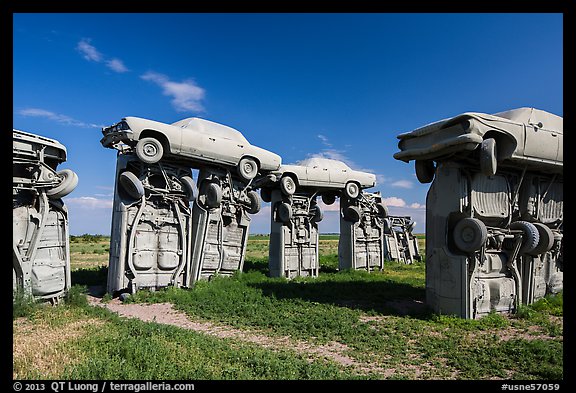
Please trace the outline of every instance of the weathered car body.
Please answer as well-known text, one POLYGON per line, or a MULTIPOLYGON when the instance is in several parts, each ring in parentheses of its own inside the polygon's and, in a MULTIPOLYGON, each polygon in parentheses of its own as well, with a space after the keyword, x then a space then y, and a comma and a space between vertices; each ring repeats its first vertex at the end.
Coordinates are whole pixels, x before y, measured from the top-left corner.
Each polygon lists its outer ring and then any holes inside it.
POLYGON ((13 293, 19 292, 37 299, 48 300, 55 304, 66 295, 71 286, 68 217, 68 212, 61 198, 74 190, 78 181, 77 175, 69 169, 57 172, 57 166, 66 160, 66 148, 56 140, 13 129, 13 293))
POLYGON ((408 264, 414 263, 414 260, 420 261, 421 257, 417 239, 413 232, 414 227, 416 223, 408 216, 388 216, 385 221, 385 258, 391 261, 402 262, 408 264))
POLYGON ((117 124, 102 129, 103 137, 100 142, 104 147, 115 148, 122 150, 127 146, 134 149, 138 158, 147 163, 155 163, 164 157, 190 161, 197 167, 203 164, 221 165, 236 168, 241 176, 248 180, 252 179, 261 171, 265 172, 276 170, 281 166, 281 156, 256 146, 251 145, 239 131, 224 125, 196 117, 188 118, 169 124, 137 117, 125 117, 117 124))
POLYGON ((350 269, 371 271, 384 269, 384 264, 386 247, 385 236, 385 226, 388 215, 388 210, 382 199, 381 193, 362 193, 357 199, 351 199, 344 197, 340 197, 340 234, 338 246, 339 270, 350 269))
POLYGON ((107 292, 114 296, 126 293, 134 293, 142 289, 154 290, 170 286, 179 287, 186 287, 189 282, 191 250, 191 230, 192 214, 190 204, 197 195, 190 168, 184 166, 167 164, 144 164, 131 153, 118 155, 116 168, 114 197, 111 227, 110 250, 107 283, 107 292))
POLYGON ((315 192, 299 192, 290 196, 284 194, 277 188, 271 191, 271 224, 269 250, 269 267, 270 277, 283 277, 290 279, 301 276, 308 277, 317 277, 319 272, 319 233, 318 224, 323 218, 323 213, 317 202, 315 192))
POLYGON ((216 275, 227 276, 242 271, 246 253, 251 219, 248 214, 256 214, 260 209, 260 199, 256 191, 247 189, 239 178, 220 168, 205 166, 199 172, 198 177, 199 195, 192 209, 192 226, 191 243, 192 249, 190 275, 188 286, 192 287, 198 280, 206 280, 216 275))
POLYGON ((426 198, 426 302, 436 312, 459 315, 464 318, 479 318, 492 312, 513 313, 523 304, 529 304, 547 294, 560 292, 563 285, 563 118, 532 108, 520 108, 491 115, 470 112, 445 120, 439 121, 398 136, 400 151, 393 157, 406 162, 415 160, 416 175, 422 183, 432 182, 426 198))
POLYGON ((283 193, 287 195, 292 195, 297 189, 310 190, 316 190, 327 204, 333 203, 336 196, 344 195, 350 198, 356 198, 360 194, 361 190, 375 186, 377 177, 373 174, 352 169, 342 161, 318 157, 313 157, 301 161, 296 164, 281 165, 279 169, 271 173, 265 178, 259 179, 257 184, 264 189, 272 189, 278 182, 283 193))
POLYGON ((429 182, 433 167, 426 163, 448 160, 455 161, 469 160, 479 161, 482 172, 488 175, 495 174, 497 165, 513 167, 536 168, 559 174, 562 170, 563 156, 563 117, 534 108, 519 108, 491 115, 483 113, 467 112, 451 118, 438 121, 397 136, 400 151, 394 154, 394 158, 407 162, 416 160, 418 178, 423 182, 429 182), (428 171, 428 176, 421 174, 428 171))

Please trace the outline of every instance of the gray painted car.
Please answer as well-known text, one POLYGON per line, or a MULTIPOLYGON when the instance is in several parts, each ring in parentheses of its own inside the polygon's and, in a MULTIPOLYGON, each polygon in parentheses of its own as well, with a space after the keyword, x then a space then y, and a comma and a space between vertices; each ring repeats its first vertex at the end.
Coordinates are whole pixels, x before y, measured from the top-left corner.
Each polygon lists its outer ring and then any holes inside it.
POLYGON ((563 118, 536 108, 519 108, 491 115, 483 113, 467 112, 451 118, 438 121, 397 136, 400 151, 394 154, 394 158, 407 162, 415 160, 416 174, 421 183, 430 183, 434 175, 435 162, 445 161, 472 160, 479 162, 482 173, 489 175, 495 174, 498 166, 537 168, 548 172, 561 173, 563 160, 563 118))
MULTIPOLYGON (((297 187, 310 188, 316 188, 322 196, 323 200, 326 204, 332 204, 337 194, 333 191, 340 188, 348 198, 357 198, 360 194, 361 190, 375 186, 376 178, 374 174, 353 170, 342 161, 318 157, 313 157, 301 161, 293 165, 281 165, 279 170, 270 175, 273 182, 280 182, 280 187, 283 193, 287 195, 293 195, 297 187)), ((263 184, 263 188, 267 187, 263 184)))
POLYGON ((193 117, 184 119, 171 124, 164 123, 137 117, 125 117, 118 123, 102 129, 103 137, 100 142, 105 147, 123 150, 128 147, 133 149, 140 160, 150 164, 156 163, 164 157, 169 157, 191 161, 199 166, 205 164, 214 164, 235 168, 240 176, 246 181, 250 181, 260 172, 267 172, 277 170, 281 164, 281 156, 256 146, 251 145, 239 131, 230 127, 204 119, 193 117))
POLYGON ((57 171, 57 166, 66 160, 66 148, 56 140, 13 129, 13 292, 56 303, 67 293, 71 285, 68 218, 68 211, 61 198, 73 191, 79 181, 76 173, 68 169, 57 171))

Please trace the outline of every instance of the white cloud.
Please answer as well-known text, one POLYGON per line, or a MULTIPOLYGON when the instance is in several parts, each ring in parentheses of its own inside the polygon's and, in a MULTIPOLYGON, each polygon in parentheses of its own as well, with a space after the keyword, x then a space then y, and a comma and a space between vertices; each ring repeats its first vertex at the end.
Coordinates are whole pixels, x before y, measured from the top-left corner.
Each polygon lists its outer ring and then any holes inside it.
POLYGON ((129 70, 124 64, 122 60, 115 58, 110 59, 106 59, 105 56, 92 45, 90 43, 91 39, 82 39, 77 45, 77 50, 82 54, 83 58, 89 61, 93 61, 98 63, 105 62, 105 65, 110 69, 118 73, 128 72, 129 70))
POLYGON ((425 209, 425 205, 414 202, 414 203, 409 204, 401 198, 393 196, 391 197, 383 198, 384 203, 389 207, 400 207, 410 209, 425 209))
POLYGON ((54 112, 39 108, 26 108, 17 112, 21 115, 27 117, 40 117, 48 119, 63 124, 77 127, 88 128, 102 128, 102 125, 93 124, 80 121, 66 115, 60 114, 54 112))
POLYGON ((332 145, 329 141, 327 137, 321 134, 318 134, 317 136, 325 146, 332 147, 332 145))
POLYGON ((106 62, 107 67, 118 73, 124 73, 129 71, 128 69, 121 60, 114 58, 115 59, 111 59, 106 62))
POLYGON ((83 58, 89 61, 102 62, 103 56, 95 47, 90 44, 91 39, 82 39, 77 45, 77 50, 82 54, 83 58))
POLYGON ((406 206, 406 202, 402 199, 397 197, 386 197, 388 198, 383 198, 384 203, 388 206, 400 207, 404 207, 406 206))
POLYGON ((91 209, 89 210, 98 209, 112 209, 113 205, 113 199, 105 199, 90 197, 75 197, 65 198, 64 202, 67 205, 74 206, 83 209, 91 209))
POLYGON ((400 180, 396 181, 389 184, 393 187, 395 187, 410 189, 413 188, 413 182, 408 180, 400 180))
POLYGON ((205 90, 197 85, 193 80, 189 79, 182 82, 176 82, 172 81, 165 75, 151 71, 150 71, 140 76, 142 79, 153 82, 162 88, 163 94, 172 98, 172 104, 177 111, 186 112, 184 111, 203 112, 204 108, 201 102, 205 96, 205 90))

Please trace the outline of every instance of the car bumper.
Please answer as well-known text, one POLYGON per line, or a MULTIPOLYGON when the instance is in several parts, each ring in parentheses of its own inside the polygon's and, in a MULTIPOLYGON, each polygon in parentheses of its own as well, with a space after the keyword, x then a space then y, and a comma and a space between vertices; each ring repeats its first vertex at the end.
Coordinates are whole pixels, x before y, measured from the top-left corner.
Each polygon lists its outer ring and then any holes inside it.
POLYGON ((120 132, 113 132, 105 133, 103 137, 99 142, 105 147, 113 147, 118 144, 121 143, 131 144, 134 140, 134 133, 131 131, 122 131, 120 132))
POLYGON ((430 138, 413 138, 402 140, 399 144, 402 151, 398 152, 393 155, 395 159, 407 162, 412 160, 429 159, 439 158, 445 155, 461 151, 467 151, 474 150, 483 140, 482 136, 475 134, 466 134, 439 140, 438 135, 435 135, 433 140, 430 138))

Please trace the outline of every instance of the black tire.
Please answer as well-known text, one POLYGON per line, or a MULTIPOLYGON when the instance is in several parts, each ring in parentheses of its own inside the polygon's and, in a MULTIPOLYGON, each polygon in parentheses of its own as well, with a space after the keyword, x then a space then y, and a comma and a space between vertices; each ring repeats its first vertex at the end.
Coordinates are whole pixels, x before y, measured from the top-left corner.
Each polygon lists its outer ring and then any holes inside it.
POLYGON ((492 176, 496 174, 497 168, 496 147, 496 143, 495 139, 491 138, 486 138, 480 145, 480 167, 481 173, 487 176, 492 176))
POLYGON ((253 158, 249 157, 243 157, 239 162, 237 168, 238 173, 244 180, 249 181, 253 179, 257 175, 259 170, 257 162, 253 158))
POLYGON ((294 194, 296 190, 296 184, 294 180, 291 176, 286 175, 281 178, 280 183, 280 187, 282 191, 284 194, 289 196, 294 194))
POLYGON ((554 234, 550 228, 544 224, 540 223, 534 223, 533 225, 537 228, 539 235, 539 240, 538 245, 529 254, 535 256, 543 254, 552 249, 554 242, 554 234))
POLYGON ((424 184, 429 183, 434 179, 435 171, 435 166, 434 161, 428 160, 415 160, 415 171, 417 178, 419 182, 424 184))
POLYGON ((336 196, 336 195, 332 193, 321 194, 322 201, 327 205, 332 205, 334 202, 335 204, 336 196))
POLYGON ((145 193, 143 185, 139 178, 133 173, 129 171, 125 171, 120 174, 118 182, 122 187, 125 192, 132 198, 137 199, 141 199, 145 193))
POLYGON ((356 206, 347 206, 343 211, 344 218, 346 221, 353 222, 357 222, 360 220, 362 213, 360 208, 356 206))
POLYGON ((387 206, 382 202, 377 202, 376 204, 376 208, 378 216, 382 218, 385 218, 389 216, 389 212, 387 206))
POLYGON ((207 207, 212 208, 216 208, 220 206, 222 199, 222 190, 221 186, 212 182, 207 185, 206 192, 206 203, 207 207))
POLYGON ((361 191, 360 187, 357 183, 353 182, 348 182, 345 186, 344 190, 345 194, 349 199, 353 199, 357 198, 360 194, 361 191))
POLYGON ((247 196, 250 202, 250 205, 247 211, 248 211, 249 214, 257 214, 261 209, 261 202, 260 197, 256 191, 252 190, 247 193, 247 196))
POLYGON ((143 162, 149 164, 153 164, 159 162, 162 158, 164 153, 164 149, 162 143, 158 139, 151 137, 147 137, 139 140, 135 147, 135 151, 138 158, 143 162))
POLYGON ((487 237, 487 228, 483 222, 474 218, 464 218, 457 223, 453 231, 453 239, 457 248, 463 252, 470 253, 477 251, 486 243, 487 237))
POLYGON ((71 193, 76 187, 78 183, 78 175, 73 171, 69 169, 65 169, 56 173, 61 180, 61 181, 58 185, 46 191, 46 195, 52 199, 59 199, 71 193))
POLYGON ((314 213, 313 218, 312 216, 312 221, 316 223, 321 222, 323 219, 323 211, 320 206, 316 204, 312 209, 314 213))
POLYGON ((290 222, 293 213, 290 204, 286 203, 282 203, 278 205, 277 212, 278 218, 279 218, 281 222, 286 223, 290 222))
POLYGON ((183 176, 180 180, 183 186, 183 189, 185 193, 187 198, 191 202, 195 201, 197 197, 198 193, 197 187, 192 177, 188 176, 183 176))
POLYGON ((510 224, 510 229, 522 230, 523 234, 522 244, 519 251, 520 255, 532 253, 538 245, 539 241, 539 231, 535 225, 529 222, 525 221, 517 221, 510 224))
POLYGON ((272 198, 272 189, 263 187, 263 188, 260 189, 260 196, 262 200, 263 201, 268 203, 271 202, 272 198))

